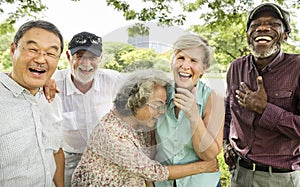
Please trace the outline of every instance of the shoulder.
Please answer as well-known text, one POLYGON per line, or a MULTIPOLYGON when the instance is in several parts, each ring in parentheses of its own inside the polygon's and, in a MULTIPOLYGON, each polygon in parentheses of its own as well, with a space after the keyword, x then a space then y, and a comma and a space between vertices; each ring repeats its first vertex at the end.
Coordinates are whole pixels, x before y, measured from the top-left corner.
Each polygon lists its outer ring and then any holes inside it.
POLYGON ((197 86, 197 93, 206 93, 210 94, 212 90, 207 84, 200 80, 199 79, 197 86))
POLYGON ((296 62, 298 66, 299 64, 300 66, 300 54, 294 54, 284 53, 284 59, 289 61, 290 62, 296 62))
POLYGON ((230 66, 242 65, 246 63, 244 62, 250 62, 251 56, 252 55, 248 55, 246 56, 242 56, 237 58, 230 63, 230 66))
POLYGON ((101 68, 97 70, 97 74, 99 75, 103 75, 110 76, 120 75, 120 73, 118 71, 110 69, 103 69, 101 68))
POLYGON ((53 75, 52 78, 54 78, 56 81, 63 80, 67 77, 66 76, 70 74, 70 69, 63 69, 61 70, 56 70, 53 75))
POLYGON ((120 79, 118 78, 122 75, 117 71, 109 69, 98 69, 96 73, 96 77, 102 79, 108 79, 115 80, 120 79))

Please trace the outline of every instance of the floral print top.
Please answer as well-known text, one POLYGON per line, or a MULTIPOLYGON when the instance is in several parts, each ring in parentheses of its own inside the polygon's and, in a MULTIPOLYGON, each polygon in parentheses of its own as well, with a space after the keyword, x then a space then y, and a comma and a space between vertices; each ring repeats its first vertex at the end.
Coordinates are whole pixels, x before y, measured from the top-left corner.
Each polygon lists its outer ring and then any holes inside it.
POLYGON ((73 174, 72 179, 72 186, 95 186, 124 187, 143 187, 146 180, 153 181, 160 181, 167 180, 169 173, 167 167, 162 165, 158 162, 149 158, 151 152, 150 141, 150 131, 140 130, 136 130, 116 116, 110 111, 95 128, 92 133, 87 146, 78 165, 73 174))

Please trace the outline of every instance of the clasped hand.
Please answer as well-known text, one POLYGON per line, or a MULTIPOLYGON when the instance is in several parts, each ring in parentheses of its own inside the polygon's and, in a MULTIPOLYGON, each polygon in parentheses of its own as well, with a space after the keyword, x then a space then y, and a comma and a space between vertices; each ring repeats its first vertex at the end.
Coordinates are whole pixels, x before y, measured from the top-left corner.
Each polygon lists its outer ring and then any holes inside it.
POLYGON ((236 90, 236 97, 238 101, 239 105, 251 111, 258 112, 256 113, 262 114, 265 109, 267 105, 267 95, 265 89, 263 85, 263 81, 261 76, 258 76, 256 80, 258 89, 255 91, 250 90, 248 86, 243 82, 241 82, 241 85, 244 91, 240 90, 236 90))
POLYGON ((174 105, 185 112, 187 118, 191 121, 197 121, 199 117, 198 106, 197 107, 196 96, 196 87, 194 87, 191 92, 187 89, 183 88, 176 88, 177 93, 174 94, 174 105))

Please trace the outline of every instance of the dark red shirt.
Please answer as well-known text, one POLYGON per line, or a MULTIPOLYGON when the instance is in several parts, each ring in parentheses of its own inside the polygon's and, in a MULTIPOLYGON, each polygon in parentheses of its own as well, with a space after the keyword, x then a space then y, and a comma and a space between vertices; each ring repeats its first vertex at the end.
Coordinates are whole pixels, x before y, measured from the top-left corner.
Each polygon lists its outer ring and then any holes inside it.
POLYGON ((235 149, 242 155, 250 159, 254 162, 281 168, 300 170, 300 78, 300 55, 296 54, 286 54, 281 51, 273 61, 259 73, 258 72, 252 60, 252 56, 245 56, 235 60, 231 64, 227 74, 227 96, 225 100, 226 105, 225 126, 225 131, 224 138, 229 138, 235 149), (235 91, 238 89, 243 90, 239 83, 245 82, 252 91, 257 90, 257 85, 256 80, 257 76, 262 76, 264 86, 268 96, 268 104, 262 115, 248 110, 239 105, 235 96, 235 91))

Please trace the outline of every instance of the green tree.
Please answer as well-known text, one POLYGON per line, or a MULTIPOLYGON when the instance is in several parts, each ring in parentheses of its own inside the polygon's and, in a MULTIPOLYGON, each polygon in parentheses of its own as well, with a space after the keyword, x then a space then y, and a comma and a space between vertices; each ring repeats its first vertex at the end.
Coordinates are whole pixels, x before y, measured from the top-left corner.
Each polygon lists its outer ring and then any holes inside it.
POLYGON ((11 34, 6 34, 4 35, 0 35, 0 67, 0 71, 4 72, 8 72, 10 71, 12 66, 10 58, 10 45, 13 39, 13 35, 11 34))
MULTIPOLYGON (((249 53, 248 47, 246 41, 245 28, 246 26, 247 12, 254 7, 254 1, 242 0, 238 1, 230 0, 217 0, 213 1, 205 0, 196 0, 192 2, 191 1, 187 2, 183 0, 142 0, 140 4, 139 10, 134 10, 130 4, 126 2, 118 0, 107 0, 107 4, 122 12, 126 20, 133 20, 145 22, 148 21, 156 21, 160 24, 171 25, 182 25, 186 19, 186 15, 190 12, 199 12, 199 21, 204 23, 200 25, 194 25, 189 29, 192 31, 200 34, 209 40, 215 51, 216 62, 227 66, 234 58, 245 55, 249 53), (181 7, 182 11, 177 15, 172 14, 172 7, 181 7)), ((289 10, 294 17, 296 10, 300 6, 297 0, 277 0, 276 3, 289 10)), ((298 31, 295 26, 295 19, 293 19, 291 24, 293 29, 291 36, 290 42, 299 41, 298 31)), ((289 50, 286 52, 297 52, 298 49, 289 44, 283 48, 289 50)))
POLYGON ((113 69, 119 71, 120 71, 126 66, 122 57, 122 56, 127 54, 136 49, 137 48, 129 44, 126 44, 118 42, 105 42, 103 45, 103 54, 101 67, 109 69, 113 69))
POLYGON ((47 7, 46 6, 42 4, 41 0, 1 0, 0 3, 0 14, 4 17, 5 17, 1 24, 0 25, 0 34, 3 34, 14 31, 13 26, 16 22, 18 20, 23 17, 28 17, 37 18, 40 12, 41 12, 47 9, 47 7), (10 5, 14 5, 14 9, 8 8, 6 7, 13 7, 10 5))
POLYGON ((127 54, 122 55, 121 59, 124 63, 124 65, 129 65, 135 62, 137 62, 146 59, 151 61, 157 56, 156 52, 152 49, 148 49, 142 48, 141 49, 137 48, 137 49, 127 53, 127 54))

